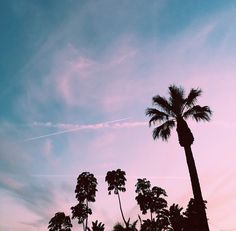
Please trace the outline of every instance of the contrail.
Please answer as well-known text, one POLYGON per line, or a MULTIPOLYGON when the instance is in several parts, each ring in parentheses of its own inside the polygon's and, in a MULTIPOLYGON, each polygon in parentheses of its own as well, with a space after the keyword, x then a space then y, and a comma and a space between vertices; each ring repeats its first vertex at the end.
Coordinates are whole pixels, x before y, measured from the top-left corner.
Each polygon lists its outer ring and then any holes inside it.
POLYGON ((87 125, 80 125, 79 127, 65 130, 57 132, 47 134, 31 138, 29 138, 22 141, 25 142, 26 142, 40 139, 53 136, 76 131, 84 129, 92 129, 90 128, 95 129, 97 125, 98 126, 103 126, 107 124, 110 124, 122 121, 128 120, 131 118, 129 117, 121 119, 120 119, 108 121, 106 122, 99 123, 87 125))

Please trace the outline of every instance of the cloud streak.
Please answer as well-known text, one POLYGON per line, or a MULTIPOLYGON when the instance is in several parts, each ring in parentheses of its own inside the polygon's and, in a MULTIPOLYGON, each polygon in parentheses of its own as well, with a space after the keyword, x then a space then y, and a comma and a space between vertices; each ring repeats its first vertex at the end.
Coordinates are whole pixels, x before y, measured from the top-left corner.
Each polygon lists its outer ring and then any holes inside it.
POLYGON ((33 126, 38 127, 47 127, 52 128, 63 129, 67 128, 68 129, 64 130, 47 134, 30 138, 24 140, 23 142, 27 142, 45 138, 62 134, 74 132, 81 130, 90 129, 94 129, 113 128, 123 128, 132 127, 143 126, 147 125, 147 123, 143 121, 137 121, 120 123, 120 122, 129 120, 131 118, 127 117, 129 118, 126 118, 115 120, 100 123, 84 125, 74 124, 66 124, 62 123, 58 124, 53 124, 50 122, 43 123, 41 122, 35 122, 34 121, 33 126))

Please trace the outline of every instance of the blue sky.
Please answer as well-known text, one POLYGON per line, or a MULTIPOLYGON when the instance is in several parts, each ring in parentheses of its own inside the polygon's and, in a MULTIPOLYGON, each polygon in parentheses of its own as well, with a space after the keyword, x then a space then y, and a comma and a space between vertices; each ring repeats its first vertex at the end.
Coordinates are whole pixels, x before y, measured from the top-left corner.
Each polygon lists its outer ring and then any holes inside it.
POLYGON ((193 87, 203 88, 203 95, 199 102, 212 108, 214 115, 210 123, 195 124, 190 120, 189 124, 195 136, 194 151, 204 196, 208 202, 208 214, 212 231, 235 228, 234 215, 236 186, 233 180, 235 157, 234 133, 236 112, 234 104, 236 79, 235 74, 236 3, 232 1, 127 1, 104 0, 98 1, 15 0, 7 1, 0 2, 0 20, 0 57, 0 104, 2 109, 0 113, 0 202, 1 223, 0 228, 6 231, 19 230, 45 230, 49 220, 57 211, 64 211, 69 214, 71 206, 75 205, 74 191, 76 178, 82 171, 92 171, 98 178, 99 190, 93 216, 110 226, 121 219, 118 209, 111 211, 117 203, 116 198, 107 195, 104 177, 107 171, 118 168, 125 170, 128 176, 127 193, 122 195, 127 216, 136 219, 138 211, 134 199, 134 185, 138 177, 147 177, 155 184, 166 189, 169 203, 175 202, 185 206, 191 196, 191 187, 183 150, 179 147, 175 131, 168 143, 153 140, 144 114, 146 107, 150 106, 152 96, 156 94, 166 95, 168 86, 173 83, 183 86, 187 91, 193 87))

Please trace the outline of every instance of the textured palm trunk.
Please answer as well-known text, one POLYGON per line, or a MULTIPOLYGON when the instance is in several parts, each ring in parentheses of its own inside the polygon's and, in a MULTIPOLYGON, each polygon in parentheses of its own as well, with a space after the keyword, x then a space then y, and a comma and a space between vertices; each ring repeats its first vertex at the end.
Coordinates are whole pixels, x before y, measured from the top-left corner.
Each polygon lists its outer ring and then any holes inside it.
POLYGON ((191 147, 192 146, 186 146, 185 148, 184 146, 186 157, 187 163, 189 171, 191 182, 194 198, 198 206, 200 222, 199 226, 200 230, 198 231, 209 231, 209 228, 206 214, 204 201, 203 199, 201 190, 198 176, 195 163, 192 152, 191 147))
POLYGON ((194 140, 194 138, 191 131, 188 126, 185 120, 181 117, 177 119, 177 131, 180 145, 184 148, 188 167, 191 181, 192 189, 194 197, 197 207, 199 215, 199 226, 200 231, 209 231, 209 228, 205 209, 205 205, 203 199, 201 190, 198 176, 196 167, 191 148, 191 146, 194 140))

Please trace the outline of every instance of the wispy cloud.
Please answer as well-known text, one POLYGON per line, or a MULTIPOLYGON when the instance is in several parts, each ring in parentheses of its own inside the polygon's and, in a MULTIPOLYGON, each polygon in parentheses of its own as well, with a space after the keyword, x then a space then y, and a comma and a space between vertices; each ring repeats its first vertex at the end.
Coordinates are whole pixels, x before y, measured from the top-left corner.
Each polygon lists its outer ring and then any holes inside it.
POLYGON ((79 124, 70 124, 62 123, 54 124, 50 122, 42 123, 44 122, 36 122, 32 123, 33 127, 45 127, 49 128, 66 129, 61 131, 51 133, 39 136, 26 139, 23 141, 26 142, 36 140, 48 137, 59 135, 66 133, 68 133, 75 132, 80 130, 93 129, 114 128, 125 128, 132 127, 143 126, 147 125, 147 122, 143 121, 135 121, 120 123, 120 122, 131 119, 129 118, 124 118, 122 119, 114 120, 101 123, 83 125, 79 124))

